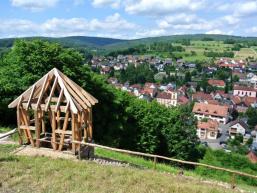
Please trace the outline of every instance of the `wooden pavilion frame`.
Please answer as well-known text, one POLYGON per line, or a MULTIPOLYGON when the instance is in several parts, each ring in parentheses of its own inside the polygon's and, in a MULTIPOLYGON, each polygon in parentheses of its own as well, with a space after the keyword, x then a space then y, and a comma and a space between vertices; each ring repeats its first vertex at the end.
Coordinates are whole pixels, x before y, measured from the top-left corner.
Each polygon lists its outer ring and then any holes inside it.
POLYGON ((76 140, 80 141, 89 142, 92 140, 92 106, 99 102, 95 98, 58 70, 59 69, 54 68, 45 75, 17 98, 7 106, 10 108, 17 108, 17 124, 20 144, 23 144, 24 139, 29 144, 30 144, 34 147, 40 147, 42 142, 50 142, 53 149, 61 151, 67 144, 71 149, 74 154, 78 149, 78 145, 71 142, 76 140))

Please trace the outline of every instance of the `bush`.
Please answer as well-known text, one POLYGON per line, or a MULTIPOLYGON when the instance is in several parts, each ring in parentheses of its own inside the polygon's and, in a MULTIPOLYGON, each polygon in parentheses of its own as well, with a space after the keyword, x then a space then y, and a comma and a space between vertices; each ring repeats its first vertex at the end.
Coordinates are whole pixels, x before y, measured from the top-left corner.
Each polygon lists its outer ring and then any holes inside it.
MULTIPOLYGON (((222 150, 214 150, 208 149, 204 157, 200 162, 203 163, 215 166, 226 168, 243 172, 251 174, 256 175, 257 171, 257 164, 254 164, 249 161, 247 157, 239 154, 233 153, 227 153, 222 150)), ((231 181, 231 174, 227 172, 216 170, 206 168, 201 166, 196 168, 196 172, 201 175, 205 175, 205 176, 214 178, 219 180, 223 180, 229 182, 231 181)), ((255 179, 250 178, 241 176, 236 176, 236 183, 247 183, 245 184, 256 186, 257 184, 257 180, 255 179)))

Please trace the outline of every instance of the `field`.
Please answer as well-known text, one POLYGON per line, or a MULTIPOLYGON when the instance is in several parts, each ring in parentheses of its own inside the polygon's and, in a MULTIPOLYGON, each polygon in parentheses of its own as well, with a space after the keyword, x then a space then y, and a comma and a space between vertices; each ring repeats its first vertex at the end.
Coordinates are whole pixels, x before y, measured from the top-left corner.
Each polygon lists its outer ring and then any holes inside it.
POLYGON ((158 172, 151 170, 127 167, 104 166, 88 161, 75 161, 60 159, 52 159, 45 157, 31 157, 10 155, 10 153, 16 146, 4 145, 0 145, 0 168, 1 172, 0 187, 0 192, 176 192, 182 193, 193 192, 233 192, 236 190, 229 189, 215 185, 207 184, 200 182, 199 179, 190 178, 158 172))
POLYGON ((235 58, 242 59, 244 59, 248 57, 252 57, 257 58, 257 53, 255 49, 253 48, 242 48, 240 51, 236 52, 235 53, 235 58))
MULTIPOLYGON (((224 44, 223 41, 210 41, 192 40, 190 45, 183 45, 180 43, 173 43, 174 46, 181 46, 186 50, 183 52, 173 52, 174 55, 178 58, 182 58, 186 61, 188 62, 201 61, 208 61, 211 59, 204 55, 204 52, 231 52, 231 48, 234 46, 231 44, 224 44)), ((257 54, 256 47, 252 47, 250 48, 243 48, 242 47, 240 51, 233 51, 235 55, 234 59, 245 59, 249 57, 257 58, 257 54)), ((146 54, 157 55, 165 58, 167 57, 171 57, 171 52, 160 52, 154 51, 156 52, 149 52, 146 54)))

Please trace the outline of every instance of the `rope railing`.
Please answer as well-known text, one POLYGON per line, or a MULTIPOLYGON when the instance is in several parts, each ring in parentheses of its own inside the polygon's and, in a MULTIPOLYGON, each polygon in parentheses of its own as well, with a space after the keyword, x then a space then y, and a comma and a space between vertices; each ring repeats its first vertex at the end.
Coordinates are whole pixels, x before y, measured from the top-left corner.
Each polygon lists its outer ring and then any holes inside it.
POLYGON ((194 162, 190 161, 180 160, 175 158, 171 158, 163 156, 152 154, 139 152, 128 150, 121 149, 115 148, 110 147, 96 144, 84 142, 76 141, 71 142, 76 144, 83 145, 84 145, 92 147, 96 147, 104 149, 122 153, 126 153, 128 154, 142 156, 152 158, 154 158, 154 168, 156 168, 157 158, 167 160, 174 162, 191 165, 195 166, 199 166, 206 167, 211 169, 223 171, 228 172, 234 175, 244 176, 247 177, 255 179, 257 179, 257 176, 255 175, 250 174, 238 171, 220 167, 215 166, 202 163, 194 162))

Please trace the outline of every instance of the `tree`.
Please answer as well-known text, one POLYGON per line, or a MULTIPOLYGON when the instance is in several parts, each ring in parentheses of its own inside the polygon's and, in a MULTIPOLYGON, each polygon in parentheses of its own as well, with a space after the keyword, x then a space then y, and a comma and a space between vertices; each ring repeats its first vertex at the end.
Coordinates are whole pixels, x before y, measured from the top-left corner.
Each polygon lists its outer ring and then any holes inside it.
POLYGON ((188 70, 185 74, 185 77, 184 82, 186 83, 191 81, 192 77, 190 72, 188 70))
POLYGON ((253 129, 257 124, 257 109, 253 108, 254 107, 249 107, 246 112, 246 117, 247 115, 248 120, 247 122, 251 129, 253 129))

